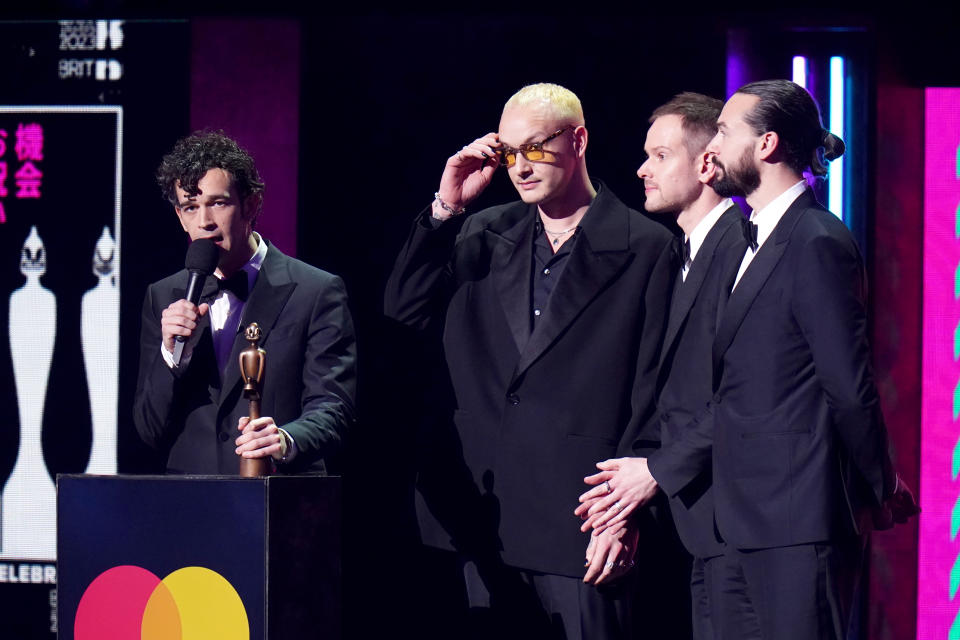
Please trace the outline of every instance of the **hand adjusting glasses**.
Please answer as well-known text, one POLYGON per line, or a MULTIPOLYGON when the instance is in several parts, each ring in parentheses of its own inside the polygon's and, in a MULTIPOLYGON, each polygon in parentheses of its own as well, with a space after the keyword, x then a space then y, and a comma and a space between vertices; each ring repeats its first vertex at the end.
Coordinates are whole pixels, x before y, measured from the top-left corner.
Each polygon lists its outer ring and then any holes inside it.
POLYGON ((548 152, 543 150, 543 146, 548 142, 557 137, 568 129, 574 129, 573 125, 567 125, 547 137, 539 142, 522 144, 519 148, 514 148, 504 145, 502 149, 498 151, 499 161, 502 166, 509 168, 513 166, 516 162, 517 154, 522 154, 525 159, 532 162, 539 162, 544 160, 548 152))

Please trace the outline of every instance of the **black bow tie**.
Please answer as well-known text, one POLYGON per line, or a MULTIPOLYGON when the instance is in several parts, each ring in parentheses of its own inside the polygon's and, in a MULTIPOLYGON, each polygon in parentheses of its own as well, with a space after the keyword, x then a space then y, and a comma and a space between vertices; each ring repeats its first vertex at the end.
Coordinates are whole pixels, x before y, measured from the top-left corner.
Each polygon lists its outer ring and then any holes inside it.
POLYGON ((216 298, 223 291, 230 291, 241 301, 245 303, 249 295, 249 286, 247 273, 242 268, 226 279, 221 279, 212 275, 207 278, 202 294, 202 298, 216 298))
POLYGON ((232 292, 238 299, 244 302, 248 299, 248 274, 242 269, 236 272, 228 278, 223 280, 219 280, 221 290, 232 292))
POLYGON ((754 251, 757 251, 758 247, 758 226, 744 217, 742 229, 744 237, 747 242, 749 247, 754 251))
POLYGON ((674 249, 682 267, 686 267, 691 259, 691 249, 689 239, 688 239, 682 241, 678 236, 675 241, 674 249))

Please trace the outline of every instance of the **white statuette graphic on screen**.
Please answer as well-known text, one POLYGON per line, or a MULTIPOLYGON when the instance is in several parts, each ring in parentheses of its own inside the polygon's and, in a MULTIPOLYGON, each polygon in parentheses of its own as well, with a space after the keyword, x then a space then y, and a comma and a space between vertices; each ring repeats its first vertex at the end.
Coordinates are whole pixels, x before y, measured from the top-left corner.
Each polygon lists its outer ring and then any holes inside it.
POLYGON ((117 450, 117 412, 119 341, 119 294, 116 275, 116 246, 108 228, 104 227, 93 254, 93 271, 99 281, 97 285, 85 293, 82 300, 81 321, 81 339, 90 400, 93 434, 90 458, 85 472, 93 474, 115 474, 117 450))
POLYGON ((12 292, 9 302, 9 334, 13 368, 20 415, 21 434, 18 455, 12 473, 3 490, 2 509, 2 556, 12 558, 35 559, 55 559, 56 492, 44 462, 41 441, 42 416, 56 333, 56 300, 54 295, 40 284, 40 278, 46 270, 46 254, 41 240, 34 225, 22 247, 20 269, 27 283, 12 292))

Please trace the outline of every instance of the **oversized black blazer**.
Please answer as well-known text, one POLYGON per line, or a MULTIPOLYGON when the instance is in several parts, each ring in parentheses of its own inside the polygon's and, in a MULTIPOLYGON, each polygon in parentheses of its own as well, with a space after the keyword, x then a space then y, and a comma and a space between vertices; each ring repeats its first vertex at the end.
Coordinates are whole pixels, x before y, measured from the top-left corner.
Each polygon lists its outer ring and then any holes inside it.
MULTIPOLYGON (((261 415, 271 417, 292 436, 298 448, 298 456, 289 465, 280 465, 281 472, 326 471, 325 458, 335 455, 345 432, 355 419, 356 351, 354 330, 342 279, 289 257, 268 243, 268 250, 243 311, 240 328, 256 321, 264 333, 260 345, 266 352, 266 372, 262 390, 261 415)), ((248 345, 239 329, 221 382, 214 354, 208 315, 198 324, 201 335, 186 370, 168 368, 161 355, 160 313, 171 303, 183 298, 188 273, 184 270, 149 286, 142 310, 139 371, 133 418, 143 441, 168 455, 167 468, 171 473, 238 474, 239 459, 235 452, 238 419, 248 414, 248 401, 243 396, 238 361, 240 351, 248 345)))
POLYGON ((862 530, 868 511, 890 496, 896 482, 888 452, 888 439, 872 371, 867 334, 866 279, 861 255, 851 234, 839 219, 819 205, 809 189, 789 207, 732 292, 722 312, 712 352, 715 392, 710 404, 685 430, 684 441, 673 446, 672 461, 660 460, 658 482, 674 496, 712 461, 716 526, 724 541, 740 549, 776 547, 830 540, 862 530))
POLYGON ((503 561, 512 566, 555 574, 582 576, 587 535, 581 533, 573 511, 584 488, 583 477, 596 471, 595 462, 629 453, 638 429, 652 415, 656 366, 665 323, 674 263, 670 234, 663 227, 628 208, 602 185, 585 216, 568 261, 541 320, 531 333, 531 268, 536 207, 519 202, 494 207, 434 229, 424 212, 418 217, 389 279, 385 299, 386 314, 412 327, 424 328, 436 319, 443 322, 443 347, 455 401, 453 447, 421 461, 418 482, 431 513, 420 512, 425 542, 442 547, 456 546, 455 520, 473 532, 489 532, 503 561), (448 462, 455 455, 462 463, 465 484, 448 462))
MULTIPOLYGON (((720 216, 705 237, 689 270, 685 280, 678 274, 660 361, 657 406, 660 416, 660 448, 667 449, 682 437, 683 431, 698 412, 706 407, 713 395, 712 348, 722 307, 729 290, 724 284, 730 277, 730 272, 738 267, 746 248, 742 230, 743 212, 734 204, 720 216)), ((709 467, 670 501, 670 507, 678 533, 688 551, 697 557, 712 557, 722 553, 722 546, 715 537, 713 524, 712 471, 709 467)), ((649 460, 652 475, 657 478, 659 453, 649 460)))

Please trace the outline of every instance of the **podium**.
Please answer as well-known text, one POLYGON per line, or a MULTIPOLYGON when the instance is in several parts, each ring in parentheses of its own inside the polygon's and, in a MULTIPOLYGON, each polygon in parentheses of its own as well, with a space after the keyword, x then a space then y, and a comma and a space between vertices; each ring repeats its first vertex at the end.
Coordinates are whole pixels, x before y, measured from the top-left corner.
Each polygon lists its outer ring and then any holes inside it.
POLYGON ((172 640, 199 638, 213 640, 341 638, 341 478, 314 476, 273 476, 254 479, 206 476, 108 476, 60 475, 57 482, 58 554, 58 639, 63 640, 121 639, 172 640))

